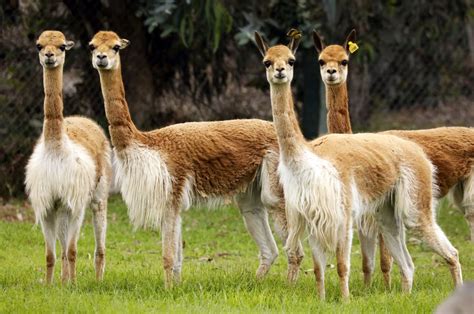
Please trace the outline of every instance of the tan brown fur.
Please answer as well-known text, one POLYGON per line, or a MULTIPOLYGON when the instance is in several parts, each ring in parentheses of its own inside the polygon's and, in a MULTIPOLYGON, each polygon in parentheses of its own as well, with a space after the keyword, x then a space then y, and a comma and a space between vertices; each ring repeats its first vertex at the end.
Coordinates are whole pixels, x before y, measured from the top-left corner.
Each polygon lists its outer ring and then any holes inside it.
MULTIPOLYGON (((62 92, 65 51, 70 49, 74 43, 66 40, 65 35, 58 31, 44 31, 37 40, 40 62, 43 67, 44 95, 44 115, 43 134, 35 147, 33 155, 27 167, 26 184, 38 219, 42 225, 46 244, 46 282, 51 283, 53 278, 55 261, 55 248, 56 236, 61 240, 62 250, 62 282, 75 281, 76 277, 76 271, 75 267, 77 252, 77 242, 82 221, 84 208, 71 208, 68 202, 63 203, 65 198, 70 196, 58 195, 54 187, 51 192, 40 186, 60 186, 62 182, 46 183, 61 175, 63 179, 74 180, 74 178, 64 178, 69 174, 55 173, 65 168, 55 168, 56 164, 60 166, 73 153, 77 153, 80 157, 82 152, 74 152, 69 143, 74 143, 83 149, 93 162, 95 171, 94 176, 95 183, 90 191, 84 191, 84 181, 68 186, 72 197, 90 197, 89 201, 94 213, 94 224, 96 235, 96 252, 95 256, 96 276, 98 280, 102 279, 105 265, 105 234, 108 188, 112 173, 110 161, 110 145, 102 129, 92 120, 82 117, 63 117, 63 101, 62 92), (38 172, 53 172, 51 176, 39 177, 38 172), (68 218, 57 218, 63 215, 69 215, 68 218), (67 225, 56 223, 60 220, 67 225), (43 168, 41 158, 45 158, 43 168), (74 194, 81 192, 80 196, 74 194)), ((77 163, 84 162, 78 158, 77 163)))
POLYGON ((95 122, 88 118, 80 116, 72 116, 64 119, 64 125, 65 131, 69 138, 86 149, 93 159, 96 165, 96 179, 99 180, 102 173, 105 173, 109 182, 112 176, 112 170, 110 166, 110 161, 108 156, 108 152, 110 149, 110 144, 102 128, 95 123, 95 122))
POLYGON ((143 133, 138 139, 147 146, 157 149, 164 154, 173 176, 179 182, 183 181, 192 174, 195 178, 196 192, 203 197, 222 195, 232 195, 238 191, 243 191, 255 177, 257 170, 261 165, 263 157, 267 154, 269 149, 275 149, 276 139, 272 123, 266 121, 253 119, 255 120, 234 120, 222 122, 193 122, 174 125, 150 132, 143 133))
MULTIPOLYGON (((436 169, 435 179, 438 186, 437 198, 443 197, 456 186, 461 186, 472 173, 474 166, 474 130, 469 128, 453 127, 426 130, 408 131, 395 130, 383 132, 385 134, 391 134, 412 141, 421 146, 436 169)), ((325 47, 317 33, 313 34, 316 48, 319 54, 319 60, 321 67, 321 74, 326 90, 326 105, 328 109, 327 120, 329 133, 352 133, 349 111, 349 105, 347 89, 347 74, 341 75, 342 79, 337 84, 333 84, 326 79, 324 71, 331 66, 339 73, 347 71, 347 66, 341 66, 342 60, 349 60, 349 56, 347 44, 349 40, 355 41, 355 31, 348 36, 344 45, 332 45, 325 47)), ((384 244, 383 238, 380 234, 379 239, 381 266, 386 286, 390 287, 391 280, 390 275, 392 260, 384 244)), ((369 265, 371 257, 363 254, 364 275, 366 284, 371 282, 372 269, 369 265)), ((471 220, 472 237, 474 242, 474 218, 466 217, 471 220)), ((458 203, 462 204, 462 196, 458 203)))
MULTIPOLYGON (((281 191, 273 170, 278 146, 272 123, 260 120, 236 120, 217 122, 198 122, 177 124, 148 132, 142 132, 135 127, 129 112, 122 80, 119 50, 114 53, 113 47, 125 48, 128 42, 113 32, 101 31, 94 36, 90 43, 93 53, 93 65, 99 72, 104 102, 112 143, 120 160, 126 160, 129 149, 135 147, 159 154, 159 158, 163 160, 172 182, 170 194, 165 196, 169 199, 169 208, 164 209, 161 225, 163 248, 163 266, 165 270, 165 285, 169 286, 180 278, 181 262, 176 256, 176 251, 180 256, 181 247, 174 244, 180 237, 180 210, 188 208, 186 202, 189 198, 205 200, 217 197, 228 197, 236 195, 248 201, 260 176, 268 177, 269 185, 266 190, 272 197, 258 197, 258 204, 262 201, 273 217, 279 229, 282 239, 286 240, 286 222, 281 199, 281 191), (260 172, 265 161, 268 173, 260 172)), ((253 214, 248 209, 241 208, 247 227, 258 244, 258 239, 249 226, 255 222, 248 220, 253 214)), ((268 272, 271 262, 262 260, 256 275, 261 278, 268 272)), ((301 259, 299 255, 299 259, 290 260, 289 270, 298 269, 301 259)), ((266 231, 266 242, 274 242, 273 237, 266 231)), ((129 203, 129 211, 135 211, 129 203)), ((256 186, 257 191, 265 188, 256 186)), ((122 195, 127 192, 122 187, 122 195)), ((255 230, 256 234, 264 232, 255 230)))
POLYGON ((461 182, 469 176, 473 170, 474 166, 474 129, 462 127, 442 127, 433 129, 411 131, 397 130, 393 130, 382 132, 384 134, 388 134, 395 135, 414 142, 422 147, 428 157, 436 168, 436 181, 439 189, 438 196, 443 197, 448 193, 450 189, 461 182))
POLYGON ((406 224, 421 231, 425 240, 448 261, 456 286, 462 282, 457 253, 436 224, 432 204, 432 168, 423 151, 415 144, 395 136, 374 134, 361 134, 353 135, 339 134, 327 135, 310 142, 305 142, 295 120, 290 84, 293 76, 294 53, 298 45, 287 47, 279 45, 269 48, 257 32, 255 36, 258 47, 263 56, 271 92, 272 109, 281 155, 279 168, 280 178, 285 194, 287 216, 289 227, 289 236, 286 246, 290 256, 297 246, 297 241, 302 235, 306 224, 309 225, 315 271, 320 297, 324 298, 324 268, 325 262, 324 251, 335 245, 341 291, 344 300, 349 298, 348 280, 350 264, 350 251, 352 235, 352 214, 364 216, 366 211, 360 204, 379 204, 371 214, 375 216, 383 231, 399 244, 390 241, 392 247, 397 253, 397 261, 402 267, 403 287, 408 293, 411 289, 412 275, 412 263, 405 246, 402 226, 395 227, 397 219, 403 219, 406 224), (413 197, 412 208, 405 208, 402 203, 413 197), (306 191, 314 189, 323 195, 308 196, 306 191), (379 210, 379 208, 393 206, 391 211, 379 210), (415 216, 410 222, 407 218, 408 212, 415 216), (331 235, 337 237, 337 244, 330 240, 331 235), (329 207, 336 203, 343 208, 329 207), (394 227, 401 231, 394 233, 394 227))

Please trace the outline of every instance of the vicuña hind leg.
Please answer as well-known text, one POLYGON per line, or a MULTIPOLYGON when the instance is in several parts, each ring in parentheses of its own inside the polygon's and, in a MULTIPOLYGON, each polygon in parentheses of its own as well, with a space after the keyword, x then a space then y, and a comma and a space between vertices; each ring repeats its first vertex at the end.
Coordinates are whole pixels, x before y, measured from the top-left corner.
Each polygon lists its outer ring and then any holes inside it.
POLYGON ((268 215, 266 209, 264 209, 259 196, 252 193, 241 194, 237 199, 238 203, 246 228, 259 248, 259 255, 260 263, 256 273, 257 278, 261 279, 267 274, 271 266, 277 257, 278 255, 278 249, 271 231, 268 220, 268 215))
POLYGON ((399 266, 402 278, 402 292, 410 293, 412 288, 414 271, 414 265, 405 243, 404 238, 404 229, 403 222, 400 221, 395 217, 393 208, 390 206, 382 206, 377 212, 377 219, 386 244, 397 265, 399 266))
POLYGON ((470 238, 471 242, 474 242, 474 172, 469 177, 462 182, 456 185, 452 192, 453 199, 456 205, 463 213, 469 225, 470 229, 470 238))
POLYGON ((364 235, 363 230, 358 230, 361 248, 362 258, 362 268, 364 276, 364 283, 367 288, 371 285, 373 272, 374 271, 375 261, 376 235, 372 234, 368 235, 364 235))
POLYGON ((326 255, 323 249, 320 247, 318 242, 314 236, 310 234, 309 238, 309 242, 311 249, 313 261, 315 278, 316 280, 316 286, 319 298, 322 300, 325 300, 325 277, 326 259, 326 255))
POLYGON ((421 234, 424 241, 436 252, 446 261, 449 266, 455 287, 461 286, 463 281, 462 276, 461 266, 459 260, 458 252, 450 242, 444 233, 441 229, 435 222, 430 219, 432 221, 427 221, 419 227, 417 229, 421 234))
POLYGON ((391 271, 393 263, 393 259, 390 253, 385 244, 385 242, 382 233, 379 233, 378 240, 379 238, 380 261, 380 265, 383 276, 384 286, 385 284, 386 289, 390 289, 391 287, 391 271))
POLYGON ((107 220, 107 199, 103 200, 99 200, 92 203, 93 218, 93 222, 95 237, 95 249, 94 258, 96 278, 100 282, 103 278, 105 267, 105 244, 106 240, 107 220))

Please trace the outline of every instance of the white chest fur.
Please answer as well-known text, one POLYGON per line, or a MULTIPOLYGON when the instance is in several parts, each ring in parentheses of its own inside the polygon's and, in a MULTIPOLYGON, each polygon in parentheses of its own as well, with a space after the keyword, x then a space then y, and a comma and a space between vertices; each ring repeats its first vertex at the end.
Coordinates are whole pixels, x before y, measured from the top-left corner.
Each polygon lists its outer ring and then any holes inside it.
POLYGON ((52 149, 47 146, 41 138, 37 144, 26 168, 26 188, 38 222, 53 206, 55 201, 59 201, 73 212, 73 214, 79 214, 90 202, 95 184, 96 170, 96 166, 93 160, 86 150, 81 146, 75 143, 65 136, 63 137, 61 145, 52 149))
POLYGON ((119 184, 122 196, 127 205, 130 219, 135 228, 142 227, 160 228, 164 212, 169 208, 172 191, 172 179, 165 162, 158 151, 134 144, 122 151, 115 151, 115 165, 117 185, 119 184))
POLYGON ((334 250, 336 246, 338 233, 340 225, 344 220, 343 197, 343 188, 337 171, 331 163, 306 150, 304 150, 299 157, 290 161, 286 161, 280 160, 278 171, 280 175, 280 181, 284 190, 287 211, 290 215, 298 215, 304 218, 309 227, 309 232, 315 235, 319 240, 322 247, 329 250, 334 250))

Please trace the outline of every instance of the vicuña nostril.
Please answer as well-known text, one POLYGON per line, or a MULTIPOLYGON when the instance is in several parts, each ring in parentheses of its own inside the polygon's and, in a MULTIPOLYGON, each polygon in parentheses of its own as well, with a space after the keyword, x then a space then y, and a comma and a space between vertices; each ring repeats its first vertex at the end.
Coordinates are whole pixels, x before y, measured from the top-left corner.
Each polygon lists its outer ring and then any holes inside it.
POLYGON ((49 58, 53 56, 54 54, 50 52, 46 52, 48 53, 45 53, 45 56, 49 58))
POLYGON ((284 69, 285 68, 279 68, 275 70, 279 72, 281 73, 284 69))
POLYGON ((336 73, 336 69, 329 69, 328 68, 327 73, 332 74, 336 73))
POLYGON ((106 55, 97 55, 97 58, 100 60, 102 60, 106 58, 106 55))

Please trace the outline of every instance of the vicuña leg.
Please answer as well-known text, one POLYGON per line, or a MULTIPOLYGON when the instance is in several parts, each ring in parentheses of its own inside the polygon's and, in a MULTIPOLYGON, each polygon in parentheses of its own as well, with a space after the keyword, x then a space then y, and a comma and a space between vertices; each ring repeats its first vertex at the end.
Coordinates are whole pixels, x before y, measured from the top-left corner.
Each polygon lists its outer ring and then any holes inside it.
POLYGON ((303 216, 302 216, 294 209, 288 209, 287 207, 286 214, 288 221, 288 235, 287 240, 285 244, 285 249, 287 253, 289 266, 288 273, 288 279, 287 277, 289 283, 295 283, 296 281, 299 269, 299 265, 302 259, 302 248, 300 240, 305 230, 306 223, 303 216))
MULTIPOLYGON (((285 246, 288 238, 288 230, 287 221, 285 213, 284 205, 283 203, 281 207, 273 208, 269 209, 269 211, 274 223, 274 227, 284 246, 285 246)), ((299 272, 300 266, 304 257, 304 253, 302 244, 299 239, 297 248, 293 255, 289 255, 287 250, 288 269, 287 272, 287 278, 288 282, 293 283, 297 280, 299 272)))
POLYGON ((313 261, 314 272, 316 280, 316 287, 318 295, 321 300, 325 300, 325 279, 326 259, 326 255, 323 249, 319 246, 318 242, 314 236, 310 234, 309 238, 309 242, 311 249, 313 261))
POLYGON ((68 234, 70 226, 70 211, 67 207, 63 206, 59 206, 57 212, 57 225, 58 227, 57 234, 61 247, 62 252, 61 257, 62 264, 61 265, 61 280, 64 285, 69 281, 70 275, 70 270, 68 258, 68 243, 69 238, 68 234))
POLYGON ((163 266, 165 274, 165 287, 170 289, 173 285, 174 281, 174 268, 176 265, 177 250, 178 250, 177 244, 180 238, 180 220, 179 211, 174 208, 169 208, 167 212, 164 215, 161 228, 162 234, 163 266))
POLYGON ((242 215, 247 229, 259 248, 260 252, 259 256, 260 264, 256 273, 257 278, 263 278, 268 272, 271 266, 277 257, 278 255, 278 249, 269 225, 267 211, 262 207, 254 207, 250 204, 243 202, 239 204, 240 206, 242 215))
POLYGON ((71 217, 69 225, 68 239, 67 254, 67 258, 69 265, 69 278, 71 282, 75 283, 76 279, 76 270, 77 248, 77 243, 80 235, 80 231, 82 224, 84 216, 84 210, 82 210, 80 214, 76 216, 71 217))
POLYGON ((385 242, 382 233, 379 233, 378 240, 379 240, 380 260, 380 265, 383 277, 384 284, 387 289, 391 289, 391 271, 393 263, 393 259, 390 253, 385 244, 385 242))
POLYGON ((421 232, 422 237, 425 242, 446 261, 449 266, 455 287, 461 286, 463 282, 462 277, 461 264, 460 266, 458 252, 450 242, 444 233, 438 225, 431 219, 431 221, 426 221, 416 229, 421 232))
POLYGON ((370 234, 365 236, 363 230, 359 230, 358 233, 361 247, 362 259, 362 266, 364 277, 364 283, 367 288, 371 285, 373 272, 374 272, 375 262, 376 235, 370 234))
MULTIPOLYGON (((269 153, 264 159, 262 164, 261 183, 261 199, 264 206, 268 211, 273 221, 275 230, 280 238, 284 246, 286 247, 289 233, 288 232, 288 222, 286 214, 284 195, 282 187, 279 182, 277 169, 279 157, 273 153, 269 153)), ((293 255, 289 255, 287 250, 288 267, 287 276, 289 282, 296 282, 299 273, 299 269, 304 256, 302 244, 300 240, 298 240, 298 245, 293 255)))
POLYGON ((94 258, 96 277, 97 281, 102 281, 105 269, 105 244, 106 240, 107 220, 107 199, 104 200, 99 200, 92 203, 93 218, 93 222, 95 237, 95 249, 94 258))
POLYGON ((179 217, 178 215, 176 225, 178 236, 177 238, 176 236, 176 241, 175 245, 176 249, 175 263, 173 269, 174 282, 179 283, 181 280, 181 274, 183 258, 183 251, 182 230, 182 223, 180 215, 179 217))
POLYGON ((469 177, 462 182, 457 184, 452 193, 453 199, 457 207, 463 212, 468 223, 470 228, 470 238, 471 242, 474 242, 474 172, 469 177))
POLYGON ((56 258, 56 223, 56 214, 55 210, 53 210, 49 212, 48 211, 45 217, 41 221, 41 225, 45 241, 46 268, 46 283, 51 284, 53 280, 54 274, 54 269, 56 258))
POLYGON ((352 244, 352 222, 350 214, 347 215, 350 217, 346 218, 346 223, 343 227, 341 231, 341 235, 336 248, 337 268, 338 273, 342 299, 346 301, 350 299, 349 284, 350 262, 350 256, 352 244))
POLYGON ((404 238, 404 227, 403 222, 397 220, 394 214, 393 206, 386 206, 381 207, 377 212, 377 218, 386 244, 397 265, 399 266, 402 278, 402 292, 410 293, 412 288, 414 271, 414 265, 405 243, 404 238))

